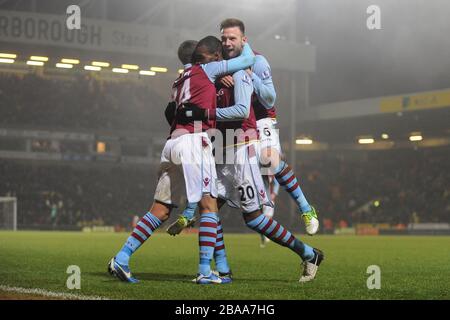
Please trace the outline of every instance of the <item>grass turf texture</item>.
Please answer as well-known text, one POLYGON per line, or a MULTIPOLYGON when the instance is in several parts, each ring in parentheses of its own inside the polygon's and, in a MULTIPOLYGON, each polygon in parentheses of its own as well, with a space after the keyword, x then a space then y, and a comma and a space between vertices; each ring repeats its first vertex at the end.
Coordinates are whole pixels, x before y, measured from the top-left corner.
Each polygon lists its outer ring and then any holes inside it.
POLYGON ((197 234, 185 234, 174 238, 162 233, 157 233, 135 253, 131 261, 131 268, 137 278, 142 281, 138 284, 130 284, 121 282, 106 273, 107 263, 122 245, 128 234, 51 232, 0 232, 0 284, 13 287, 38 288, 54 291, 116 299, 292 299, 300 300, 307 299, 450 299, 450 237, 338 236, 301 237, 308 243, 325 251, 325 259, 319 270, 316 280, 303 284, 298 283, 300 272, 300 260, 294 253, 273 243, 269 243, 264 249, 259 248, 259 234, 225 234, 228 256, 234 275, 233 284, 200 286, 190 282, 197 270, 197 234), (78 265, 81 270, 81 290, 68 290, 66 286, 68 265, 78 265), (368 265, 378 265, 381 269, 381 290, 368 290, 366 284, 369 276, 366 272, 368 265))

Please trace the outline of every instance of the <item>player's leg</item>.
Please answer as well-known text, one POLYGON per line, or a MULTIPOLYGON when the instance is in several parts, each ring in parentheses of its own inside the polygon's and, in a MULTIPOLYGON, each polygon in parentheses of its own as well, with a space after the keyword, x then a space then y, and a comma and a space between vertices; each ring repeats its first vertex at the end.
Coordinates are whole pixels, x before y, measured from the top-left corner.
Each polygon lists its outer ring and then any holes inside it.
MULTIPOLYGON (((262 177, 267 190, 268 190, 270 197, 271 202, 273 203, 273 207, 269 206, 263 206, 262 212, 266 217, 271 218, 273 217, 275 209, 275 203, 276 197, 278 194, 279 185, 273 175, 263 175, 262 177)), ((261 239, 260 248, 264 248, 267 242, 271 242, 268 238, 261 234, 261 239)))
POLYGON ((172 201, 173 187, 177 185, 176 178, 176 174, 177 168, 171 160, 171 151, 177 141, 172 140, 168 140, 163 149, 161 156, 161 162, 159 170, 159 176, 154 198, 153 204, 147 213, 143 216, 127 239, 119 252, 111 260, 108 265, 108 271, 123 281, 132 282, 138 282, 131 274, 129 266, 129 261, 134 252, 142 246, 142 244, 148 240, 156 229, 169 217, 172 206, 172 201))
MULTIPOLYGON (((252 212, 260 209, 261 207, 266 208, 271 208, 271 204, 267 195, 267 190, 269 190, 269 181, 268 177, 263 177, 260 172, 259 162, 254 151, 258 148, 258 144, 250 144, 250 145, 237 148, 234 170, 234 179, 235 187, 240 191, 240 207, 243 212, 252 212)), ((261 234, 261 247, 265 247, 266 238, 264 234, 261 234)))
POLYGON ((264 163, 270 163, 270 167, 276 179, 280 185, 291 197, 296 202, 306 227, 306 232, 310 235, 317 233, 319 227, 319 223, 315 209, 308 202, 298 182, 298 180, 293 170, 282 157, 278 151, 274 148, 269 147, 261 149, 261 161, 264 163))
MULTIPOLYGON (((169 218, 170 213, 172 206, 172 186, 175 185, 174 179, 175 179, 174 171, 175 167, 168 162, 164 158, 160 167, 160 174, 155 193, 155 200, 148 212, 143 216, 127 239, 119 252, 111 260, 108 265, 108 271, 113 275, 117 276, 120 280, 130 282, 139 282, 131 274, 129 265, 129 261, 134 252, 141 247, 143 243, 147 241, 158 227, 169 218)), ((162 158, 164 157, 164 148, 162 158)))
POLYGON ((228 264, 222 227, 220 220, 217 214, 213 215, 213 211, 218 212, 217 206, 222 207, 225 202, 220 199, 216 200, 209 197, 199 202, 200 219, 199 234, 200 258, 199 271, 195 280, 199 284, 206 284, 217 283, 226 284, 232 282, 232 274, 228 264), (211 271, 211 261, 214 258, 217 271, 211 271), (207 206, 201 207, 206 202, 207 206), (213 246, 212 255, 211 254, 211 247, 213 246), (216 207, 211 207, 211 205, 215 205, 216 207), (213 199, 215 203, 211 203, 213 199), (217 228, 214 230, 214 225, 217 228))
POLYGON ((142 245, 145 242, 150 238, 153 233, 164 221, 168 219, 170 213, 171 207, 168 205, 161 203, 155 201, 149 210, 140 220, 120 250, 116 255, 109 263, 108 267, 108 271, 119 278, 120 280, 133 283, 139 281, 132 276, 129 265, 129 261, 131 257, 142 245))
POLYGON ((216 266, 216 270, 220 273, 229 273, 230 269, 227 262, 223 232, 222 224, 221 223, 220 218, 218 218, 217 225, 217 235, 215 247, 214 252, 214 258, 216 266))
POLYGON ((318 250, 311 247, 297 239, 293 234, 275 220, 267 217, 263 215, 261 209, 264 205, 273 207, 273 204, 269 200, 265 191, 265 186, 261 174, 258 161, 254 162, 254 146, 251 145, 246 148, 237 150, 237 157, 238 163, 243 163, 243 165, 236 165, 236 182, 241 183, 241 189, 245 191, 241 195, 241 205, 243 212, 243 216, 247 226, 253 230, 265 236, 277 244, 287 247, 300 256, 304 265, 304 276, 300 279, 305 279, 306 273, 305 274, 306 266, 311 266, 311 263, 316 262, 316 269, 308 268, 312 273, 308 275, 310 281, 314 278, 318 267, 323 258, 323 254, 318 250), (244 161, 242 162, 242 157, 248 157, 244 161))
POLYGON ((166 231, 170 234, 170 235, 175 236, 180 233, 184 229, 191 226, 196 222, 195 213, 197 207, 197 203, 193 203, 187 202, 185 208, 182 213, 173 223, 169 225, 166 231))
POLYGON ((217 213, 217 204, 215 199, 209 195, 205 195, 199 203, 199 211, 200 215, 199 222, 199 263, 198 272, 196 280, 197 284, 219 284, 222 282, 220 278, 212 272, 211 263, 213 259, 217 236, 217 224, 218 220, 217 213))
POLYGON ((317 214, 314 207, 310 206, 299 184, 296 176, 292 169, 282 157, 281 146, 279 140, 278 130, 276 129, 272 119, 262 119, 257 122, 258 130, 261 134, 260 153, 260 160, 263 165, 269 165, 271 170, 271 174, 274 174, 277 181, 296 203, 300 212, 306 228, 306 232, 310 235, 317 233, 319 226, 319 222, 317 218, 317 214))
MULTIPOLYGON (((274 214, 274 208, 269 206, 263 206, 262 212, 264 216, 268 218, 272 218, 274 214)), ((261 238, 261 240, 260 247, 263 248, 265 247, 266 243, 270 241, 264 234, 260 234, 261 238)))
MULTIPOLYGON (((221 222, 219 217, 217 215, 217 234, 214 249, 214 253, 213 257, 215 262, 217 273, 221 278, 225 278, 227 282, 231 282, 232 274, 228 264, 222 226, 221 222)), ((179 221, 177 220, 168 228, 167 232, 172 235, 179 234, 187 225, 181 226, 175 222, 179 221), (179 228, 179 231, 176 231, 176 228, 179 228)), ((186 208, 183 213, 182 216, 185 214, 186 210, 191 210, 195 212, 196 207, 197 209, 197 204, 191 205, 186 208)), ((193 214, 189 212, 189 213, 185 216, 187 220, 189 216, 193 218, 193 214)), ((212 240, 207 238, 202 237, 202 241, 207 240, 212 240)), ((220 207, 225 203, 220 200, 220 207)), ((201 218, 201 227, 204 219, 201 218)), ((209 214, 209 209, 205 211, 209 214)), ((205 220, 210 220, 207 216, 205 220)), ((190 222, 194 219, 191 218, 190 222)), ((204 264, 207 264, 206 260, 204 264)), ((200 215, 202 217, 206 217, 204 216, 200 215)))
MULTIPOLYGON (((218 216, 217 235, 216 242, 214 250, 214 258, 216 269, 218 273, 222 278, 227 279, 230 283, 232 280, 232 273, 228 263, 225 244, 223 233, 223 230, 220 218, 218 216)), ((217 202, 219 210, 225 203, 225 201, 219 198, 217 202)))
MULTIPOLYGON (((268 190, 270 193, 270 184, 271 182, 269 178, 272 176, 268 175, 262 175, 263 180, 266 190, 268 190)), ((262 234, 260 234, 260 246, 261 248, 265 248, 266 243, 270 241, 269 239, 262 234)), ((268 206, 263 206, 262 211, 265 216, 269 207, 270 208, 269 206, 268 206)), ((259 152, 261 152, 260 150, 259 152)))
POLYGON ((242 213, 247 226, 253 230, 265 236, 274 242, 291 250, 302 259, 303 271, 299 282, 304 282, 312 280, 315 278, 318 268, 324 257, 323 253, 319 250, 310 246, 296 238, 290 231, 273 219, 265 217, 260 210, 258 210, 251 213, 242 213))
POLYGON ((212 145, 210 140, 206 133, 186 135, 183 139, 182 143, 177 147, 177 151, 180 156, 186 187, 186 195, 190 203, 198 203, 200 216, 199 221, 199 262, 196 283, 201 284, 218 284, 223 283, 222 279, 211 271, 211 263, 214 256, 214 249, 216 244, 217 234, 217 213, 218 209, 216 200, 218 195, 216 181, 217 183, 217 176, 214 158, 212 152, 212 145))
POLYGON ((261 160, 265 162, 270 163, 270 167, 275 177, 278 182, 289 194, 294 200, 299 208, 301 212, 306 212, 311 210, 311 207, 303 193, 299 185, 298 180, 295 174, 292 169, 282 157, 278 151, 274 148, 268 147, 261 150, 261 160))

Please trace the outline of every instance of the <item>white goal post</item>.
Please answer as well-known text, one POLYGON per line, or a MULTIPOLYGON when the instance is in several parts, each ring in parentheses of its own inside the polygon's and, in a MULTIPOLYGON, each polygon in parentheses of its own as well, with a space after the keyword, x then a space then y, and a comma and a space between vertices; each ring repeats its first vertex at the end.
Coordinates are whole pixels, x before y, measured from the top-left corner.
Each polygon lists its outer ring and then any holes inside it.
POLYGON ((0 230, 10 230, 17 231, 17 197, 0 197, 0 230))

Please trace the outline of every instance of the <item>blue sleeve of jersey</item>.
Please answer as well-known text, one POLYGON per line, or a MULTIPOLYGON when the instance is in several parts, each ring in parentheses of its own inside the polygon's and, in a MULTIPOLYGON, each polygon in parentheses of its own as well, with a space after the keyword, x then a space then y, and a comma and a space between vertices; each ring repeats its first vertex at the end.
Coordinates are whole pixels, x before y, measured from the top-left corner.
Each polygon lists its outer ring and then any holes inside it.
POLYGON ((253 86, 251 80, 249 76, 246 72, 241 70, 233 74, 234 86, 234 97, 235 105, 229 107, 223 108, 220 107, 216 108, 216 121, 229 121, 242 120, 248 118, 250 113, 251 101, 251 96, 253 92, 253 86))
POLYGON ((253 66, 253 73, 252 78, 255 92, 259 101, 268 109, 272 108, 274 106, 276 98, 276 94, 272 79, 270 66, 267 60, 263 56, 257 55, 255 63, 253 66))
POLYGON ((242 54, 235 58, 228 60, 216 61, 201 65, 210 80, 214 83, 216 79, 224 75, 234 73, 240 70, 243 70, 253 65, 256 59, 254 54, 249 44, 247 42, 243 48, 242 54))

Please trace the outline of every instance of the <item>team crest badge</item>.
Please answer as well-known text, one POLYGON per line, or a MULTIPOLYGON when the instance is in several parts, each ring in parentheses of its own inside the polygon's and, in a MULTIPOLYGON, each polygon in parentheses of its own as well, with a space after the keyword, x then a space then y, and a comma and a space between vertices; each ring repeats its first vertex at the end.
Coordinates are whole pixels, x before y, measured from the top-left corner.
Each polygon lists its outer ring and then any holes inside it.
POLYGON ((259 192, 262 198, 266 198, 266 195, 264 190, 262 188, 259 192))

